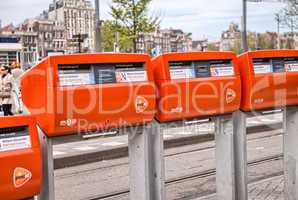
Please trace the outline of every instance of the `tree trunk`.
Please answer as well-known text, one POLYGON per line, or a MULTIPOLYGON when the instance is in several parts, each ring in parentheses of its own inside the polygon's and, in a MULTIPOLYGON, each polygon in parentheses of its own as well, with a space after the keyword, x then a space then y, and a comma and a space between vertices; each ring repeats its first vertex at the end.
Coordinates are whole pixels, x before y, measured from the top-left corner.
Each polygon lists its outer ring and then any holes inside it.
POLYGON ((137 39, 134 39, 133 42, 133 53, 137 53, 137 39))

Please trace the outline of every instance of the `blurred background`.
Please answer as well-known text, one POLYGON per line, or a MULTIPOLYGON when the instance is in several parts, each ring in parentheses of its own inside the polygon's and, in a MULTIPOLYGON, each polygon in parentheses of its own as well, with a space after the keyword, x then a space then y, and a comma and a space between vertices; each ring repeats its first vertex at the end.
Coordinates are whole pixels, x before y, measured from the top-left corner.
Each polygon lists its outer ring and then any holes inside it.
POLYGON ((21 63, 22 67, 27 69, 43 58, 49 55, 105 51, 106 52, 127 52, 148 53, 154 56, 168 52, 205 51, 233 51, 238 54, 247 50, 276 49, 298 49, 298 36, 297 32, 298 24, 297 18, 298 4, 296 0, 187 0, 91 0, 42 0, 38 1, 32 0, 11 0, 1 2, 0 9, 0 64, 10 65, 14 61, 21 63))

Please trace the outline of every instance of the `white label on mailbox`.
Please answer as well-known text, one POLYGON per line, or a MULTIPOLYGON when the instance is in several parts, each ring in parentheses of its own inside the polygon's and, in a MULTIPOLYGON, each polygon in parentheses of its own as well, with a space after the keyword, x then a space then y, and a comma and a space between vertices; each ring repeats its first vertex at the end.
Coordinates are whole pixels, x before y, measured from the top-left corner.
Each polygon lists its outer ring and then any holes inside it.
POLYGON ((298 72, 298 63, 286 63, 285 66, 287 72, 298 72))
POLYGON ((234 74, 234 68, 231 66, 211 66, 210 70, 211 72, 211 76, 214 77, 229 76, 233 76, 234 74))
POLYGON ((147 81, 147 74, 145 70, 137 71, 131 71, 119 70, 117 71, 116 72, 116 79, 118 83, 133 82, 138 82, 147 81))
POLYGON ((254 66, 254 70, 255 74, 271 73, 272 73, 272 66, 269 64, 255 64, 254 66))
POLYGON ((31 146, 30 136, 22 136, 16 137, 18 136, 12 136, 14 137, 9 137, 0 139, 0 152, 9 151, 17 150, 22 149, 30 148, 31 146))
POLYGON ((193 68, 181 68, 177 69, 171 69, 170 72, 171 79, 186 79, 195 78, 195 76, 193 68))
POLYGON ((61 86, 68 86, 85 85, 91 84, 94 82, 92 82, 90 77, 90 73, 72 73, 64 74, 60 73, 59 75, 60 83, 61 86))

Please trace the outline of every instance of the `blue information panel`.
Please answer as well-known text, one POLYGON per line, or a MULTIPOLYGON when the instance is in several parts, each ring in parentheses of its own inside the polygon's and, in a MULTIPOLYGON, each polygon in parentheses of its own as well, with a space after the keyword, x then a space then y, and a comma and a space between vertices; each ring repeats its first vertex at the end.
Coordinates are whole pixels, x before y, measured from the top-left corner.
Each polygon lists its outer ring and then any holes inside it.
POLYGON ((98 64, 85 64, 63 65, 59 65, 58 67, 60 83, 60 86, 68 86, 89 85, 100 84, 121 83, 136 82, 147 81, 147 73, 145 69, 144 63, 102 63, 98 64))
POLYGON ((254 68, 255 74, 272 73, 294 72, 298 72, 298 57, 296 58, 259 58, 253 59, 254 68))
POLYGON ((209 60, 207 61, 177 61, 169 62, 170 71, 171 79, 175 80, 176 79, 184 79, 199 78, 216 77, 229 76, 233 76, 234 74, 234 69, 231 60, 209 60))

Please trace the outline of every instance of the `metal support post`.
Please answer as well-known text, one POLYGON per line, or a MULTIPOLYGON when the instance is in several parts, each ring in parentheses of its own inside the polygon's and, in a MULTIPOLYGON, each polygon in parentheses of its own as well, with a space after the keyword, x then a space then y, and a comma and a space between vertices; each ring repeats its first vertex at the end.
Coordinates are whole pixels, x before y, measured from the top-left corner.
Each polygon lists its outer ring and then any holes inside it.
POLYGON ((101 27, 100 10, 100 3, 99 1, 101 0, 95 0, 95 51, 97 52, 101 52, 101 27))
POLYGON ((164 170, 163 147, 163 139, 158 124, 155 122, 142 127, 142 130, 133 133, 129 133, 129 137, 128 142, 129 151, 130 181, 130 199, 135 200, 164 200, 164 170))
POLYGON ((235 112, 233 117, 234 131, 234 136, 235 164, 235 173, 236 195, 236 199, 239 200, 247 200, 248 198, 248 188, 247 190, 248 184, 247 186, 248 182, 247 174, 248 176, 247 165, 247 133, 246 124, 247 114, 241 111, 236 111, 238 112, 235 112))
POLYGON ((234 158, 234 147, 233 124, 232 115, 226 115, 224 116, 219 116, 214 118, 215 124, 215 133, 216 155, 215 153, 216 159, 216 179, 217 199, 224 200, 235 200, 235 181, 234 158))
POLYGON ((151 172, 150 178, 151 194, 151 199, 158 200, 164 200, 166 199, 165 190, 165 174, 164 153, 164 146, 163 133, 158 122, 154 121, 153 123, 152 121, 152 127, 147 134, 149 134, 150 138, 149 149, 150 147, 149 153, 150 151, 151 155, 149 162, 149 168, 151 172))
POLYGON ((283 146, 284 152, 284 166, 285 188, 285 199, 288 200, 297 200, 298 198, 298 106, 293 106, 295 107, 287 107, 283 112, 284 138, 284 142, 283 146))
POLYGON ((54 169, 53 148, 53 143, 52 139, 46 136, 40 128, 39 129, 39 137, 41 145, 42 155, 43 160, 42 167, 42 173, 41 192, 39 196, 38 195, 38 200, 55 200, 54 175, 54 169))

